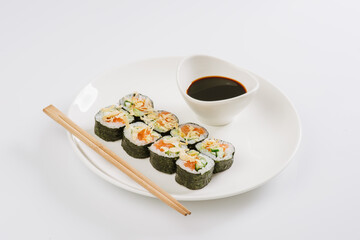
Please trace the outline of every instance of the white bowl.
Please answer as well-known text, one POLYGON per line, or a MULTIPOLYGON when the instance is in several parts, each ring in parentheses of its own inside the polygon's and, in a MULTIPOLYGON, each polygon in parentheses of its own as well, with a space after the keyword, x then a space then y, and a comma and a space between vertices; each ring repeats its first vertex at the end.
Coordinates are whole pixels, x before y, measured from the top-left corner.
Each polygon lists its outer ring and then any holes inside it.
POLYGON ((217 126, 229 124, 252 100, 259 87, 259 83, 255 76, 248 71, 232 64, 217 58, 203 55, 194 55, 183 59, 178 66, 177 75, 177 84, 182 96, 191 109, 195 112, 199 120, 205 124, 217 126), (239 96, 223 100, 207 101, 198 100, 189 96, 186 91, 194 80, 208 76, 220 76, 233 79, 238 81, 246 88, 247 92, 239 96))

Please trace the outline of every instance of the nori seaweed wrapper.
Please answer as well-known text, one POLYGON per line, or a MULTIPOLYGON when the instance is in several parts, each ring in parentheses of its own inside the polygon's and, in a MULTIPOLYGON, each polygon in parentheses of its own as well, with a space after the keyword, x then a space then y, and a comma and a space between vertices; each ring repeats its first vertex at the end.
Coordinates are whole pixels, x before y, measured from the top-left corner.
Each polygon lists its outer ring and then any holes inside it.
POLYGON ((94 131, 97 136, 106 141, 114 141, 121 140, 123 137, 123 131, 125 126, 118 128, 109 128, 103 125, 99 122, 95 120, 95 124, 94 131))
POLYGON ((213 159, 215 163, 214 172, 215 173, 221 172, 226 170, 228 169, 232 166, 234 159, 234 157, 233 157, 230 159, 225 160, 217 161, 213 159))
POLYGON ((197 143, 193 143, 195 144, 187 144, 187 147, 191 150, 196 150, 195 146, 196 146, 197 143))
POLYGON ((148 145, 143 145, 139 146, 133 143, 128 139, 125 136, 122 141, 121 145, 123 148, 127 153, 129 155, 135 158, 146 158, 150 156, 150 152, 148 148, 152 143, 146 144, 148 145))
POLYGON ((159 155, 156 153, 150 150, 150 162, 153 167, 159 171, 164 173, 171 174, 175 173, 176 171, 176 160, 180 157, 167 157, 159 155))
POLYGON ((154 128, 154 132, 155 131, 161 135, 161 136, 165 136, 170 135, 170 131, 173 129, 171 129, 165 132, 158 131, 158 130, 154 128))
POLYGON ((195 190, 203 188, 210 182, 213 174, 213 168, 203 174, 196 174, 190 173, 185 170, 179 166, 177 166, 176 170, 176 174, 175 178, 176 182, 188 188, 188 189, 195 190))
POLYGON ((134 115, 133 114, 134 119, 133 123, 138 122, 143 122, 143 123, 145 122, 141 119, 142 118, 134 115))

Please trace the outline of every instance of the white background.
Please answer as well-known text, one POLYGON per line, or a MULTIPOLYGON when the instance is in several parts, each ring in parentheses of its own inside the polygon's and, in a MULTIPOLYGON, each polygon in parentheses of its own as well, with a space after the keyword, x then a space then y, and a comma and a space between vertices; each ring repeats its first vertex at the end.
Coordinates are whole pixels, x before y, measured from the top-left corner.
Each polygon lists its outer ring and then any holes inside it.
POLYGON ((1 105, 0 226, 0 239, 220 239, 224 236, 240 239, 360 239, 360 192, 360 113, 359 80, 360 54, 360 5, 358 1, 143 1, 0 1, 0 101, 1 105), (77 93, 91 80, 110 68, 143 59, 168 56, 182 56, 199 53, 216 56, 253 71, 280 88, 294 103, 302 120, 303 134, 301 146, 291 163, 282 173, 262 187, 247 193, 226 199, 197 202, 182 202, 193 212, 191 216, 184 217, 158 200, 134 194, 109 184, 88 169, 72 150, 65 131, 42 112, 43 107, 52 104, 66 112, 77 93))

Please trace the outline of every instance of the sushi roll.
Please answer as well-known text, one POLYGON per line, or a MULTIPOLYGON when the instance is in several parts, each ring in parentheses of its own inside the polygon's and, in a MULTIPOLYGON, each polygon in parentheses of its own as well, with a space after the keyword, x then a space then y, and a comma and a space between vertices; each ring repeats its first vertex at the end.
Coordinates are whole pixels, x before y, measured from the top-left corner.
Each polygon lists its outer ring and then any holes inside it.
POLYGON ((123 106, 124 109, 128 111, 132 115, 135 117, 135 121, 139 121, 141 116, 142 117, 146 114, 153 112, 154 105, 153 104, 152 100, 148 97, 139 93, 133 93, 127 95, 120 99, 119 104, 123 106))
POLYGON ((179 137, 181 141, 187 144, 189 149, 194 149, 196 144, 197 143, 202 141, 206 138, 208 137, 208 131, 203 127, 194 123, 184 123, 186 124, 182 124, 176 129, 171 130, 170 134, 175 137, 179 137))
POLYGON ((154 168, 161 172, 171 174, 175 173, 176 169, 176 161, 179 157, 180 151, 187 150, 186 145, 180 141, 178 137, 165 136, 158 140, 149 147, 150 153, 150 162, 154 168))
POLYGON ((126 124, 130 123, 134 121, 134 117, 129 114, 128 112, 121 108, 121 106, 112 105, 101 109, 95 116, 95 125, 94 130, 95 134, 101 138, 106 141, 116 141, 122 139, 123 135, 123 130, 126 124))
POLYGON ((135 158, 146 158, 150 156, 150 153, 148 147, 162 136, 154 131, 149 126, 142 122, 135 122, 125 127, 124 132, 124 136, 121 144, 124 150, 131 156, 135 158))
POLYGON ((161 111, 155 111, 144 116, 140 118, 148 125, 154 128, 154 130, 158 132, 164 136, 169 135, 170 131, 171 130, 178 127, 179 122, 177 116, 169 112, 160 110, 161 111))
POLYGON ((215 163, 212 159, 203 154, 202 154, 195 150, 191 150, 187 152, 184 151, 180 153, 180 158, 176 162, 177 167, 176 170, 176 174, 175 178, 176 182, 190 189, 195 190, 200 189, 206 186, 211 180, 213 173, 215 163))
POLYGON ((208 156, 212 159, 214 160, 215 164, 214 173, 216 173, 224 171, 228 169, 232 166, 234 159, 235 148, 231 143, 227 142, 217 139, 212 138, 208 138, 201 142, 196 144, 196 148, 199 152, 204 154, 208 156))

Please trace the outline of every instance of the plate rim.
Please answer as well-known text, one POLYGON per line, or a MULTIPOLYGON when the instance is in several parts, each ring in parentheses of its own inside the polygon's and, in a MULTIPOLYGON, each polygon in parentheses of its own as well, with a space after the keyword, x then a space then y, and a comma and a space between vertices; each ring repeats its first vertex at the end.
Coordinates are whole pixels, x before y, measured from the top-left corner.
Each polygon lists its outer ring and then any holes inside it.
MULTIPOLYGON (((288 165, 294 157, 300 146, 301 141, 302 137, 302 127, 299 115, 293 103, 286 94, 283 93, 278 87, 267 80, 252 72, 247 69, 245 69, 256 77, 263 81, 267 82, 269 84, 279 92, 287 101, 291 107, 295 114, 296 120, 298 127, 298 137, 296 145, 292 152, 291 156, 287 160, 281 167, 279 171, 257 184, 248 188, 223 194, 218 195, 204 196, 200 196, 192 197, 188 195, 171 194, 175 199, 183 201, 200 201, 220 199, 229 197, 241 194, 250 191, 263 185, 283 172, 288 165)), ((130 192, 149 197, 157 198, 145 189, 141 190, 130 186, 126 184, 115 179, 94 165, 91 161, 81 149, 76 141, 76 137, 69 132, 67 134, 71 146, 82 161, 90 170, 103 179, 108 182, 114 185, 130 192)), ((150 58, 139 60, 113 67, 107 70, 96 76, 86 85, 80 90, 71 103, 68 109, 67 114, 69 117, 71 109, 74 105, 74 100, 78 98, 82 90, 87 86, 100 78, 105 75, 108 74, 117 69, 126 67, 127 66, 141 63, 149 61, 170 59, 177 59, 180 61, 182 57, 170 56, 168 57, 164 57, 150 58)))

